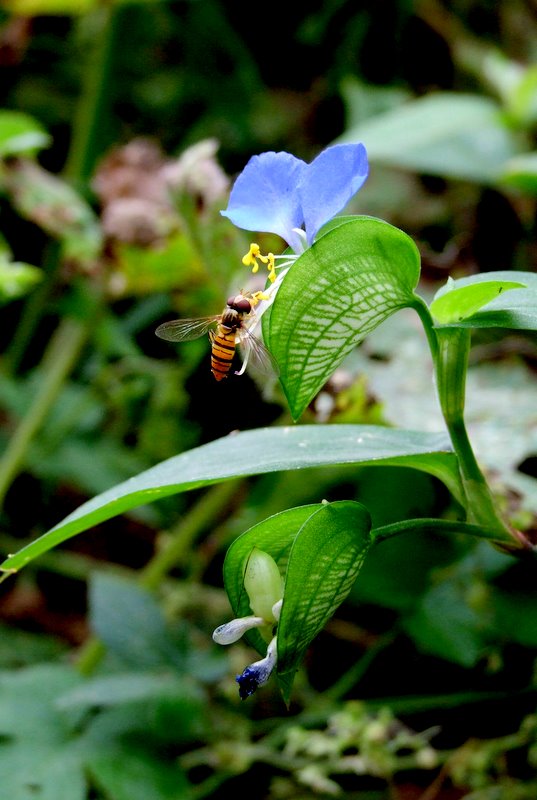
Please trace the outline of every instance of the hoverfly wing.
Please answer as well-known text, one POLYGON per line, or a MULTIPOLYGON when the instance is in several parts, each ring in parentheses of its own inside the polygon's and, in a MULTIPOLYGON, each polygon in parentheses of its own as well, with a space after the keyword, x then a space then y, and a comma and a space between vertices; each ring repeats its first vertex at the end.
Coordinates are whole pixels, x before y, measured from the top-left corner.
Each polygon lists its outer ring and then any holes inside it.
POLYGON ((279 375, 279 368, 276 361, 270 352, 257 336, 250 332, 247 328, 240 329, 238 347, 244 366, 250 366, 256 371, 264 375, 279 375))
POLYGON ((182 319, 169 321, 162 324, 156 329, 155 334, 162 339, 173 342, 181 342, 190 341, 198 338, 207 333, 211 327, 221 319, 221 315, 213 315, 211 316, 188 319, 182 319))

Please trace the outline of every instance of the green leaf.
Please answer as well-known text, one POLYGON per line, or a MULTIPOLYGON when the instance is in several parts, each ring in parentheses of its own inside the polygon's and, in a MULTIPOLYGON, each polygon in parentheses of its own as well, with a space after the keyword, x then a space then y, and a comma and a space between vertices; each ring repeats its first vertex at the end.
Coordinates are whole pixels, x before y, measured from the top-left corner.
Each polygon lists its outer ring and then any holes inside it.
POLYGON ((42 280, 43 274, 41 270, 31 265, 20 262, 16 262, 10 263, 6 261, 0 260, 0 304, 22 296, 28 292, 38 283, 42 280))
MULTIPOLYGON (((252 615, 248 597, 243 585, 243 577, 246 562, 254 547, 270 554, 278 566, 282 575, 286 572, 291 545, 300 529, 311 516, 321 509, 322 503, 292 508, 276 514, 247 530, 235 540, 227 551, 223 570, 224 584, 235 618, 252 615)), ((265 656, 267 643, 257 630, 253 629, 245 634, 244 638, 261 654, 265 656)))
POLYGON ((517 139, 503 121, 500 107, 490 99, 476 95, 438 92, 403 104, 397 108, 367 120, 347 131, 337 142, 364 142, 371 162, 407 169, 421 173, 488 183, 498 179, 506 162, 520 150, 517 139))
POLYGON ((285 579, 284 599, 278 629, 278 673, 294 673, 307 648, 348 594, 362 565, 372 541, 370 534, 371 522, 369 513, 365 507, 349 500, 323 505, 307 519, 298 532, 291 549, 285 579))
POLYGON ((419 279, 420 259, 418 250, 412 239, 398 229, 380 220, 367 217, 355 217, 320 237, 292 266, 278 290, 264 334, 269 348, 279 364, 281 381, 294 418, 298 418, 337 367, 359 342, 395 311, 415 303, 414 290, 419 279))
POLYGON ((451 326, 477 328, 499 327, 508 329, 537 330, 537 274, 519 271, 505 271, 485 273, 455 280, 450 285, 449 292, 472 287, 472 292, 476 292, 478 298, 481 293, 481 285, 491 283, 511 285, 515 282, 526 288, 511 288, 506 292, 496 293, 496 296, 469 316, 449 323, 451 326))
POLYGON ((0 158, 19 156, 24 154, 29 155, 40 149, 48 146, 50 142, 50 136, 38 122, 30 116, 22 112, 4 110, 0 112, 0 158))
POLYGON ((525 587, 516 592, 512 586, 510 590, 495 588, 492 598, 495 615, 495 628, 509 641, 513 641, 529 648, 537 648, 537 600, 534 592, 525 587))
POLYGON ((73 726, 72 714, 60 713, 55 706, 55 700, 59 693, 80 683, 82 679, 75 670, 65 665, 55 664, 43 664, 11 672, 0 673, 0 783, 2 796, 14 800, 82 800, 86 797, 86 784, 80 755, 72 745, 70 737, 73 726))
POLYGON ((88 202, 64 180, 48 172, 35 162, 25 159, 18 159, 6 165, 3 171, 2 179, 16 209, 23 217, 33 222, 62 243, 63 258, 71 262, 88 266, 93 266, 100 253, 103 241, 102 233, 97 217, 88 202))
POLYGON ((525 284, 519 282, 494 280, 484 281, 456 287, 453 280, 449 279, 447 284, 439 290, 430 306, 430 311, 436 322, 443 324, 449 324, 453 322, 458 322, 471 316, 485 305, 506 291, 518 288, 525 288, 525 284))
POLYGON ((94 632, 123 663, 134 668, 179 668, 181 658, 171 637, 162 611, 152 594, 127 578, 104 573, 94 573, 90 585, 90 623, 94 632))
POLYGON ((265 428, 233 434, 166 460, 155 466, 95 497, 80 507, 44 535, 5 560, 0 566, 0 571, 16 571, 40 555, 82 531, 135 507, 177 493, 206 486, 236 477, 330 465, 355 464, 379 464, 410 467, 424 471, 441 479, 457 498, 461 497, 457 460, 446 435, 401 430, 376 426, 344 425, 305 425, 295 427, 265 428))
POLYGON ((125 742, 106 748, 102 748, 100 752, 90 753, 87 760, 89 770, 98 787, 112 800, 174 800, 187 800, 192 796, 189 790, 189 784, 184 773, 177 765, 163 761, 140 747, 125 742))
POLYGON ((457 575, 431 588, 426 594, 418 609, 405 623, 406 628, 418 647, 422 651, 467 667, 472 667, 485 654, 490 637, 488 621, 484 615, 470 605, 466 596, 469 592, 467 578, 461 586, 461 576, 457 575))
POLYGON ((129 703, 165 698, 173 698, 176 703, 186 705, 185 715, 195 715, 199 710, 202 695, 191 682, 178 678, 177 674, 162 672, 122 672, 89 680, 59 696, 56 702, 57 709, 82 708, 88 710, 97 707, 117 706, 129 703))
MULTIPOLYGON (((285 578, 282 610, 278 626, 278 671, 284 696, 288 700, 294 674, 307 648, 350 591, 372 541, 370 534, 371 520, 368 510, 358 502, 340 501, 333 503, 313 504, 281 512, 251 528, 234 541, 227 553, 224 566, 224 582, 235 617, 246 616, 252 613, 243 586, 243 575, 246 562, 254 547, 271 554, 285 578)), ((247 639, 264 656, 267 644, 258 630, 248 632, 247 639)))
POLYGON ((511 189, 515 189, 533 196, 537 195, 537 152, 531 152, 516 156, 507 161, 500 176, 500 181, 502 185, 511 189))

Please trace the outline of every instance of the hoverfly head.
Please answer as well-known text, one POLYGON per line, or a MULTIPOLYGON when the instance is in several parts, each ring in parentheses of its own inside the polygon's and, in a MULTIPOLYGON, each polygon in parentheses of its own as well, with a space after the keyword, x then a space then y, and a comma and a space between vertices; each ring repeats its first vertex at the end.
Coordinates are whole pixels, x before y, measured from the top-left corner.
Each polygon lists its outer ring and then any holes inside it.
POLYGON ((239 294, 228 298, 227 302, 227 306, 239 313, 246 314, 250 313, 252 309, 252 305, 250 301, 243 294, 239 294))

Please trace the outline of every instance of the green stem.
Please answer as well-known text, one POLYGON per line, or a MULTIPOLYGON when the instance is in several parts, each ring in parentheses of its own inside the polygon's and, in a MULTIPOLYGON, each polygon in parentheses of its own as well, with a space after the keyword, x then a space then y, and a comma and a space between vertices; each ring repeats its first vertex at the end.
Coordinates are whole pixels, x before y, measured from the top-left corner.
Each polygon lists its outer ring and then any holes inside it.
POLYGON ((499 537, 496 531, 491 531, 489 527, 485 527, 460 521, 431 518, 408 519, 376 528, 371 531, 371 536, 376 544, 398 535, 411 532, 438 533, 446 533, 451 535, 462 534, 497 542, 504 543, 506 538, 499 537))
POLYGON ((59 246, 57 242, 48 242, 43 261, 44 280, 40 284, 28 297, 13 337, 3 358, 6 372, 13 375, 17 372, 29 345, 32 341, 36 330, 54 287, 59 269, 59 246))
POLYGON ((425 331, 427 338, 433 361, 436 364, 438 357, 438 342, 435 327, 428 307, 425 301, 418 295, 414 295, 414 302, 412 306, 419 316, 425 331))
MULTIPOLYGON (((41 381, 31 407, 15 432, 0 462, 0 506, 12 481, 17 474, 24 460, 27 448, 42 424, 78 358, 90 331, 89 321, 65 318, 61 322, 49 344, 41 367, 41 381)), ((118 16, 111 5, 98 11, 101 16, 102 31, 95 50, 94 59, 85 72, 86 82, 83 87, 73 127, 70 151, 65 171, 66 176, 73 181, 81 181, 90 174, 96 155, 96 147, 108 93, 112 56, 117 45, 117 34, 119 29, 118 16)))
POLYGON ((26 452, 34 436, 41 426, 58 395, 65 380, 74 366, 89 335, 90 327, 87 320, 81 321, 66 317, 60 324, 49 343, 40 370, 40 380, 30 408, 18 426, 0 460, 0 506, 2 505, 5 495, 24 462, 26 452))
POLYGON ((85 67, 80 101, 76 110, 69 153, 64 170, 65 178, 75 182, 86 181, 92 173, 104 139, 103 132, 108 128, 103 122, 109 119, 108 109, 110 104, 111 80, 115 55, 119 46, 122 27, 121 23, 123 10, 111 3, 104 4, 94 12, 90 20, 95 26, 94 36, 95 46, 89 58, 89 62, 85 67))
POLYGON ((469 329, 454 327, 435 327, 427 305, 420 297, 416 295, 414 306, 423 324, 428 340, 434 364, 438 397, 442 412, 458 461, 465 498, 468 521, 490 532, 490 538, 500 543, 508 550, 532 549, 530 544, 520 532, 511 530, 501 518, 495 506, 491 492, 473 451, 464 420, 465 390, 471 334, 469 329))
POLYGON ((162 546, 155 554, 140 574, 140 585, 149 590, 155 590, 170 571, 182 563, 189 552, 194 541, 201 531, 207 528, 233 496, 241 480, 231 480, 217 485, 204 494, 200 501, 194 505, 177 526, 173 532, 168 533, 162 546))
POLYGON ((470 329, 452 327, 436 329, 438 344, 438 357, 436 363, 436 376, 439 401, 454 449, 458 457, 462 481, 466 496, 468 517, 469 521, 490 529, 502 539, 513 540, 512 536, 495 509, 491 493, 473 452, 464 421, 465 387, 470 345, 470 329))
POLYGON ((358 659, 353 664, 349 670, 345 673, 329 688, 323 692, 323 701, 329 701, 334 703, 342 700, 348 692, 352 690, 364 676, 370 668, 377 656, 393 642, 395 637, 391 632, 377 639, 377 642, 367 649, 362 657, 358 659))

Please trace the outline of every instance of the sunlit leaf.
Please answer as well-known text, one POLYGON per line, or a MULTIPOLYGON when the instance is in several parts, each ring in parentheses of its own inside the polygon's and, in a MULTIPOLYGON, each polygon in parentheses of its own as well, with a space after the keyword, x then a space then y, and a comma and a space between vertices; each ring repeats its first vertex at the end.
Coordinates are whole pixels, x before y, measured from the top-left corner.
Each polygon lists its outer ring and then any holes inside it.
POLYGON ((261 429, 233 434, 166 460, 88 501, 43 536, 4 561, 0 568, 9 571, 19 569, 38 556, 80 532, 128 510, 170 495, 220 482, 235 477, 320 466, 348 464, 387 464, 412 467, 432 474, 444 482, 456 497, 461 498, 457 461, 446 435, 371 426, 347 425, 315 425, 261 429))
POLYGON ((24 295, 28 292, 38 283, 42 280, 43 274, 41 270, 31 265, 18 262, 11 263, 0 260, 0 304, 24 295))
POLYGON ((264 334, 268 344, 279 365, 281 379, 293 416, 296 420, 349 352, 385 319, 402 307, 412 305, 415 300, 414 290, 419 279, 420 263, 419 253, 412 239, 398 229, 380 220, 367 217, 355 217, 325 234, 295 262, 278 290, 264 334))
POLYGON ((50 136, 40 124, 33 118, 25 113, 16 111, 2 110, 0 114, 0 158, 24 155, 30 155, 41 149, 47 147, 50 142, 50 136))
POLYGON ((519 282, 494 280, 471 283, 463 286, 457 286, 451 278, 445 286, 438 292, 430 306, 431 313, 437 322, 443 324, 448 324, 466 319, 504 292, 515 288, 525 288, 525 284, 519 282))
POLYGON ((537 273, 504 270, 480 274, 455 280, 450 285, 450 292, 471 287, 470 301, 475 291, 477 297, 481 296, 481 286, 491 282, 511 284, 518 283, 526 288, 511 288, 505 292, 496 293, 495 297, 465 318, 451 321, 450 325, 476 328, 497 327, 526 330, 537 330, 537 273))
POLYGON ((85 13, 97 5, 97 0, 4 0, 5 7, 12 13, 23 16, 50 15, 59 15, 70 14, 77 15, 85 13))
POLYGON ((500 107, 490 99, 476 95, 438 92, 403 104, 395 109, 379 115, 349 129, 337 142, 361 141, 365 144, 370 161, 407 169, 422 173, 482 182, 494 182, 502 172, 503 165, 520 150, 517 140, 503 120, 500 107))
POLYGON ((516 189, 534 196, 537 195, 537 152, 531 152, 516 156, 506 162, 500 176, 500 180, 502 184, 509 188, 516 189))

